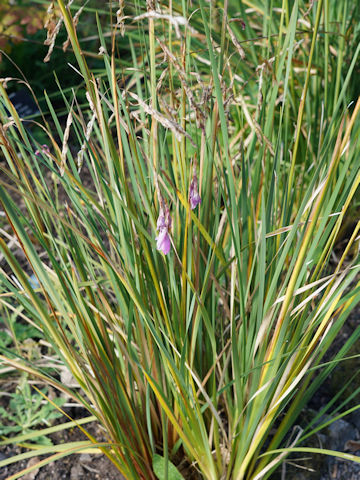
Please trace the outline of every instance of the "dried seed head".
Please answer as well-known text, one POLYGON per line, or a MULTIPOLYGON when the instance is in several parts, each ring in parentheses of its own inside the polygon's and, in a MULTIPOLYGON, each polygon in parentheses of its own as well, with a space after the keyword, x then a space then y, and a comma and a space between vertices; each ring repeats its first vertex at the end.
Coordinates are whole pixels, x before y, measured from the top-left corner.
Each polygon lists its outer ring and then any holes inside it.
POLYGON ((185 90, 187 98, 192 108, 195 112, 196 116, 196 121, 197 127, 202 129, 204 132, 205 128, 205 122, 206 118, 205 114, 196 101, 193 93, 191 87, 186 80, 186 76, 185 72, 178 62, 174 55, 170 51, 166 45, 158 39, 160 45, 166 56, 172 64, 176 70, 183 88, 185 90))
POLYGON ((76 160, 78 168, 78 172, 80 172, 83 164, 83 159, 86 147, 90 139, 90 138, 96 118, 96 114, 94 112, 89 122, 87 123, 85 135, 85 139, 77 155, 77 159, 76 160))
POLYGON ((196 147, 195 143, 189 134, 177 123, 174 120, 170 119, 156 110, 155 110, 148 105, 139 97, 135 93, 129 92, 130 96, 137 100, 139 104, 143 109, 146 113, 153 117, 159 123, 173 132, 177 140, 181 141, 182 137, 184 136, 188 138, 194 147, 196 147))
POLYGON ((150 9, 145 13, 135 17, 133 20, 136 21, 147 18, 150 19, 158 19, 167 20, 170 24, 174 26, 176 36, 179 38, 181 37, 180 26, 185 26, 189 29, 191 33, 197 32, 188 25, 188 22, 185 17, 181 16, 176 16, 168 14, 164 14, 155 10, 156 9, 150 9))
MULTIPOLYGON (((52 2, 47 12, 48 16, 44 26, 47 30, 47 37, 45 41, 44 40, 44 45, 50 46, 47 54, 43 61, 45 62, 49 62, 52 53, 55 45, 56 38, 63 22, 63 18, 60 14, 58 20, 54 10, 54 2, 52 2)), ((68 9, 74 0, 69 0, 67 7, 68 9)))
POLYGON ((47 38, 43 44, 48 45, 49 39, 52 35, 52 34, 56 27, 57 19, 54 9, 54 2, 52 2, 47 10, 48 15, 45 22, 44 27, 47 31, 47 38))
POLYGON ((146 0, 146 6, 148 11, 155 10, 155 1, 153 0, 146 0))
POLYGON ((245 57, 245 52, 240 43, 237 39, 229 24, 227 24, 227 29, 231 39, 240 56, 241 59, 243 60, 245 57))
POLYGON ((71 109, 68 115, 65 129, 63 139, 62 150, 61 154, 60 175, 63 176, 65 171, 66 159, 68 148, 68 142, 70 130, 73 118, 72 114, 72 110, 71 109))
POLYGON ((44 45, 48 45, 49 49, 47 54, 43 61, 46 63, 50 61, 51 55, 53 51, 55 44, 56 38, 63 22, 63 18, 61 17, 56 24, 54 28, 48 29, 47 36, 46 40, 44 41, 44 45))
POLYGON ((118 27, 120 30, 121 37, 125 35, 125 19, 126 17, 124 15, 124 4, 125 4, 124 0, 119 0, 119 8, 116 13, 117 18, 117 22, 116 27, 118 27))
POLYGON ((90 95, 88 91, 86 91, 85 96, 86 94, 86 98, 88 101, 89 105, 92 112, 95 112, 94 104, 93 103, 90 95))
MULTIPOLYGON (((73 25, 75 29, 78 24, 79 20, 79 18, 85 6, 85 3, 84 5, 80 7, 73 18, 73 25)), ((63 44, 63 51, 65 52, 67 49, 70 43, 70 37, 68 36, 66 41, 63 44)))

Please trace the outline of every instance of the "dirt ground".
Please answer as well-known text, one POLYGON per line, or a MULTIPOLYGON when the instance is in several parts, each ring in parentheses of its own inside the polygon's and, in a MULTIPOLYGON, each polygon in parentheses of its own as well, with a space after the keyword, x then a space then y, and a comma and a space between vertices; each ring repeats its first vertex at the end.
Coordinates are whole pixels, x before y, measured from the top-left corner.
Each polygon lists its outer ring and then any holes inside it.
MULTIPOLYGON (((22 477, 23 480, 99 480, 124 480, 124 478, 106 456, 102 455, 91 455, 84 453, 80 453, 67 456, 40 468, 22 477)), ((6 480, 13 475, 45 458, 45 456, 40 457, 35 457, 12 464, 0 469, 0 480, 6 480)), ((58 432, 50 436, 54 444, 87 440, 83 433, 77 428, 74 429, 58 432)), ((24 451, 20 447, 8 446, 0 447, 0 461, 24 451)), ((95 422, 86 426, 88 431, 97 438, 101 438, 101 431, 95 422)))

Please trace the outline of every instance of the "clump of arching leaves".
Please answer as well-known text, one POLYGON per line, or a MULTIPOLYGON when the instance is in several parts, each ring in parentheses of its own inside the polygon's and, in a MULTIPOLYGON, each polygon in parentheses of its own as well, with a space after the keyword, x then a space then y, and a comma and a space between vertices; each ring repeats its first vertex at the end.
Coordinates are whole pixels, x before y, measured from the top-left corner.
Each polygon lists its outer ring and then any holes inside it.
MULTIPOLYGON (((64 384, 42 358, 30 364, 3 350, 0 360, 8 368, 17 368, 53 386, 89 411, 89 417, 78 422, 87 436, 87 441, 32 450, 27 456, 54 453, 45 463, 89 447, 107 456, 127 480, 199 479, 256 480, 269 478, 281 464, 286 475, 287 461, 296 458, 297 452, 323 452, 307 446, 310 435, 322 428, 323 414, 331 414, 332 404, 326 405, 313 418, 300 416, 307 402, 360 335, 358 327, 330 364, 323 358, 359 299, 358 219, 353 220, 360 180, 359 101, 355 96, 355 67, 360 50, 351 1, 284 2, 282 8, 270 9, 270 3, 253 0, 251 9, 231 0, 215 7, 213 2, 137 2, 129 7, 121 1, 109 36, 98 23, 102 70, 89 68, 86 44, 80 39, 81 11, 74 21, 75 11, 60 0, 50 14, 65 25, 75 55, 81 87, 78 92, 62 92, 68 118, 59 121, 49 97, 44 98, 52 121, 42 118, 41 141, 37 141, 38 122, 31 131, 10 102, 5 83, 1 83, 0 140, 3 157, 0 181, 0 203, 6 218, 0 248, 7 265, 0 275, 0 303, 20 311, 22 319, 38 326, 54 348, 54 362, 72 375, 72 386, 64 384), (99 442, 82 426, 94 418, 102 425, 106 441, 99 442), (335 244, 343 247, 333 263, 335 244)), ((346 399, 336 414, 344 416, 349 408, 346 399)), ((28 437, 4 441, 26 443, 28 437)), ((51 31, 51 45, 56 42, 56 31, 51 31)), ((15 461, 15 457, 0 462, 0 466, 15 461)), ((360 461, 353 454, 345 458, 360 461)))

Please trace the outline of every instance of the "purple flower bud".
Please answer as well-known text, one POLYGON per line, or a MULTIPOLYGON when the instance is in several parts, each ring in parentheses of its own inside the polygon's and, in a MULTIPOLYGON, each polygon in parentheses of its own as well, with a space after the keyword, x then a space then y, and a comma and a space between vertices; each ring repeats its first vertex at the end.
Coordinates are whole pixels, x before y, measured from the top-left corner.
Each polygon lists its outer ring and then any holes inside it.
POLYGON ((50 155, 50 150, 48 145, 45 144, 41 145, 41 150, 36 150, 35 153, 36 156, 40 156, 41 152, 42 153, 46 155, 50 155))
POLYGON ((159 214, 159 216, 157 222, 157 230, 159 230, 159 231, 165 228, 166 228, 165 217, 164 213, 162 208, 161 207, 159 214))
POLYGON ((201 198, 198 192, 198 181, 196 175, 194 175, 190 185, 189 198, 190 206, 191 210, 194 210, 197 206, 197 205, 201 203, 201 198))
POLYGON ((161 251, 166 255, 169 253, 171 247, 171 243, 170 238, 168 232, 166 228, 164 228, 160 230, 159 234, 156 238, 157 244, 157 249, 161 251))
POLYGON ((159 216, 157 222, 157 230, 160 232, 156 238, 157 244, 157 249, 163 252, 165 255, 169 253, 171 247, 171 243, 169 233, 168 233, 172 223, 168 207, 166 205, 165 212, 163 208, 160 209, 159 216))

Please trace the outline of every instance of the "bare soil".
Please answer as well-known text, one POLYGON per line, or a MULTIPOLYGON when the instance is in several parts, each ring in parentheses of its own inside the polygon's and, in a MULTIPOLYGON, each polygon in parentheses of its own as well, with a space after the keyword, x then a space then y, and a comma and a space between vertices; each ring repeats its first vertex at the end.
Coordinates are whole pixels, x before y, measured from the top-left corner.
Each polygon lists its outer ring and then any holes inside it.
MULTIPOLYGON (((106 456, 93 454, 80 453, 67 456, 31 472, 22 477, 23 480, 99 480, 124 480, 124 478, 106 456)), ((45 456, 20 461, 9 465, 0 469, 0 480, 6 480, 13 475, 45 458, 45 456)), ((77 427, 73 429, 57 432, 50 436, 54 444, 58 444, 78 441, 82 441, 87 439, 84 435, 77 427)), ((8 446, 0 447, 0 461, 25 451, 25 450, 15 446, 12 445, 8 446)), ((86 426, 86 429, 97 438, 101 438, 102 435, 98 425, 95 422, 86 426)))

